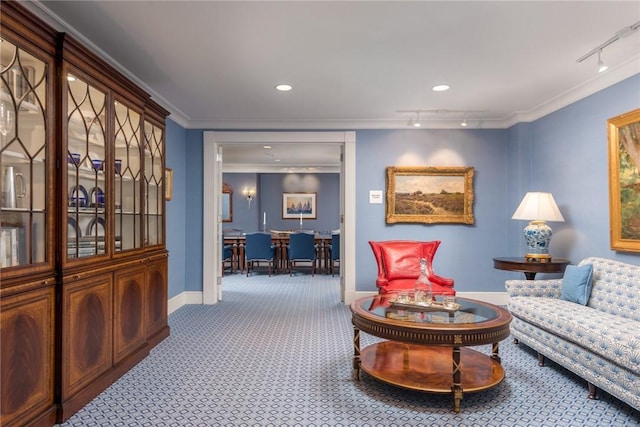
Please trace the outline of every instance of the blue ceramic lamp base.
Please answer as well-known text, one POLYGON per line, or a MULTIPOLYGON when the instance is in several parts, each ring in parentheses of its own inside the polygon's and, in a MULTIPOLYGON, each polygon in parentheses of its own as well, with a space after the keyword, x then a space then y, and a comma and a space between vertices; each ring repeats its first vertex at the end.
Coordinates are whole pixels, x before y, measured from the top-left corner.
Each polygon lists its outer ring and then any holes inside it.
POLYGON ((550 260, 551 256, 549 253, 549 245, 552 234, 552 229, 544 221, 538 220, 533 220, 524 228, 523 232, 527 245, 527 252, 525 256, 526 261, 543 262, 550 260))

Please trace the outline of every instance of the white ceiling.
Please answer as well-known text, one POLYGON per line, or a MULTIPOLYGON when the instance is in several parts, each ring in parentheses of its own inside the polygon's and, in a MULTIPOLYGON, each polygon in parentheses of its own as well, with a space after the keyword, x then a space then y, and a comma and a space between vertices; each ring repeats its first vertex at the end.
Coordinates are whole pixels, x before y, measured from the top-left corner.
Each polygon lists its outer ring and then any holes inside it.
MULTIPOLYGON (((597 74, 597 54, 578 64, 577 59, 616 35, 620 30, 640 22, 640 1, 253 1, 181 1, 43 1, 35 4, 57 20, 56 26, 73 34, 114 61, 172 113, 172 119, 186 128, 227 129, 328 129, 341 130, 407 128, 407 121, 416 115, 397 110, 426 110, 420 114, 424 128, 453 128, 466 118, 470 128, 506 128, 520 121, 531 121, 640 71, 640 30, 616 41, 603 50, 602 58, 611 68, 605 73, 597 74), (293 90, 284 94, 274 90, 275 84, 284 82, 293 84, 293 90), (431 87, 444 82, 452 87, 446 92, 432 92, 431 87)), ((244 148, 260 158, 268 157, 262 149, 251 150, 244 148)), ((225 162, 233 155, 225 152, 225 162)))

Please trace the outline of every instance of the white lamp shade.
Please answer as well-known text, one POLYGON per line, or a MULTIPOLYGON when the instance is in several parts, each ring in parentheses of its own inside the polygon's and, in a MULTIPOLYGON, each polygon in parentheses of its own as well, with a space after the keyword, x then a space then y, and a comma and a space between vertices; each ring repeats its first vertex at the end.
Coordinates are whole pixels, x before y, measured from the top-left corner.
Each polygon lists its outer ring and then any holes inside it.
POLYGON ((522 220, 534 220, 551 221, 564 222, 564 219, 551 193, 537 192, 528 192, 525 196, 513 215, 511 219, 522 220))

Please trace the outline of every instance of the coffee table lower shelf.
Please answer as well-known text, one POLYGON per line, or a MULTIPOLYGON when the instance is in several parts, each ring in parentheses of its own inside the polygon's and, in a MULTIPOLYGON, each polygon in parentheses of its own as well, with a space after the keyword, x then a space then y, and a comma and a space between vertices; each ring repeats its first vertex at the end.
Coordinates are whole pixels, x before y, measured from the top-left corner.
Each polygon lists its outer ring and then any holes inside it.
MULTIPOLYGON (((409 389, 433 393, 453 393, 453 347, 426 346, 392 341, 384 341, 365 347, 360 354, 360 369, 375 378, 392 385, 409 389)), ((475 392, 489 389, 501 383, 505 376, 504 370, 499 361, 489 356, 464 346, 460 351, 460 361, 461 387, 463 392, 475 392)), ((456 401, 456 412, 459 412, 459 401, 456 401)))

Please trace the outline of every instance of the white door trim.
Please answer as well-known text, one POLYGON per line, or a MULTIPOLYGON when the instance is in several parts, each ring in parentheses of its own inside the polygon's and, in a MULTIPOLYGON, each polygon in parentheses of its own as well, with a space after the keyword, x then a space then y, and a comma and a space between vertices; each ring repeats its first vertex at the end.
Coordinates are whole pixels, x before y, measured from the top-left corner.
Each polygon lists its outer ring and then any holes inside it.
POLYGON ((220 262, 209 262, 218 259, 220 243, 216 231, 220 219, 217 214, 222 184, 211 169, 216 163, 216 155, 220 146, 225 144, 258 143, 336 143, 344 145, 344 178, 345 186, 341 203, 344 208, 344 222, 343 226, 344 254, 340 267, 344 282, 344 293, 341 297, 348 305, 355 297, 355 220, 356 216, 355 203, 355 173, 356 135, 354 131, 332 132, 227 132, 205 131, 203 137, 203 251, 203 284, 203 304, 215 304, 222 295, 215 278, 219 276, 220 262))

